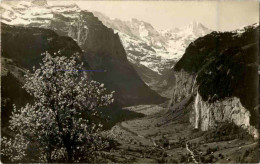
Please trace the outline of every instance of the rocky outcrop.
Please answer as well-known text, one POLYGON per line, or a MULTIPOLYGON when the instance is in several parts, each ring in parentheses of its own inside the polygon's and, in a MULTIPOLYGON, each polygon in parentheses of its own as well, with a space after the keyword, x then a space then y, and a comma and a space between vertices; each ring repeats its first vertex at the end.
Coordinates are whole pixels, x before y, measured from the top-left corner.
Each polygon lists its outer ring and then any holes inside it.
POLYGON ((193 126, 197 129, 201 129, 203 131, 207 131, 207 130, 216 128, 222 123, 234 123, 244 129, 255 138, 259 138, 258 131, 255 127, 250 124, 250 119, 251 115, 249 111, 241 104, 240 99, 236 97, 228 98, 224 100, 211 103, 203 101, 201 96, 197 92, 196 97, 193 105, 193 109, 190 115, 190 121, 193 126))
POLYGON ((169 104, 170 109, 175 104, 176 104, 180 102, 185 98, 191 96, 189 95, 193 94, 193 90, 195 90, 196 86, 195 84, 196 80, 196 75, 193 75, 185 71, 181 70, 182 71, 176 72, 178 71, 174 72, 174 86, 172 90, 172 95, 171 100, 169 104))
POLYGON ((89 31, 87 26, 82 23, 83 21, 79 18, 78 20, 72 23, 69 27, 68 33, 67 35, 77 41, 78 45, 82 46, 86 41, 88 36, 89 31))
POLYGON ((236 31, 222 33, 218 32, 214 32, 198 39, 189 45, 185 53, 178 63, 174 66, 176 81, 173 92, 172 100, 170 106, 179 102, 186 97, 190 96, 194 96, 192 111, 190 113, 190 121, 193 126, 204 131, 217 127, 219 124, 227 122, 235 124, 247 130, 250 134, 256 138, 259 138, 257 129, 258 111, 257 105, 258 105, 258 64, 257 59, 259 43, 257 36, 259 27, 256 25, 252 25, 236 31))

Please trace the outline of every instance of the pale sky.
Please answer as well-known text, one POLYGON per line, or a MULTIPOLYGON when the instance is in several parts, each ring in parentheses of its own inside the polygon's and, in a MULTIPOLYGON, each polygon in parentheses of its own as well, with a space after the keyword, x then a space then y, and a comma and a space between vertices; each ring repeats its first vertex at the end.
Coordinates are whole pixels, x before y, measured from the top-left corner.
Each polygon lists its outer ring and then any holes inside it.
POLYGON ((85 9, 91 11, 98 11, 106 15, 111 18, 117 18, 123 20, 129 20, 134 18, 148 22, 158 30, 168 29, 176 27, 181 27, 186 25, 193 21, 197 21, 202 23, 207 27, 213 30, 224 31, 228 31, 232 30, 248 25, 259 22, 259 2, 256 0, 245 0, 223 1, 83 1, 78 0, 74 1, 49 1, 49 3, 58 3, 62 4, 71 3, 76 3, 80 8, 85 9))

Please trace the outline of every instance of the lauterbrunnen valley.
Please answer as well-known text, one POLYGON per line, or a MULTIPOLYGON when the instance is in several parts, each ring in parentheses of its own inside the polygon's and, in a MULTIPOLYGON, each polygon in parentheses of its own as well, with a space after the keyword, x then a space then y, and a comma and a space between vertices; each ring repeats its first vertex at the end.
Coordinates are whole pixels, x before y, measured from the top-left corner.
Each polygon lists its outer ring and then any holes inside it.
POLYGON ((258 55, 259 51, 259 1, 107 1, 89 1, 3 0, 0 5, 1 21, 1 163, 167 163, 259 163, 259 145, 258 121, 259 81, 258 55))

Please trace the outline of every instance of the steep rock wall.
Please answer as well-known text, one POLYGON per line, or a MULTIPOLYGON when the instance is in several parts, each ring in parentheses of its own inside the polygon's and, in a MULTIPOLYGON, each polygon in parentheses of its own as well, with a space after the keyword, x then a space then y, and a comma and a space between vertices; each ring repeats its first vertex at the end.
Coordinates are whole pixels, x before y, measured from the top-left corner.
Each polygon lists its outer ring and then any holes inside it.
POLYGON ((191 113, 190 114, 190 121, 192 125, 196 128, 203 130, 201 131, 206 131, 210 129, 215 128, 221 123, 230 122, 232 122, 238 126, 239 126, 248 131, 248 133, 257 138, 259 137, 258 132, 258 131, 255 127, 250 124, 250 119, 249 119, 251 115, 249 111, 242 105, 238 97, 226 98, 227 99, 221 101, 217 101, 213 103, 209 103, 204 101, 203 100, 199 93, 197 92, 195 100, 193 105, 193 109, 191 113))
POLYGON ((185 71, 182 70, 178 72, 176 70, 174 73, 174 79, 173 77, 174 82, 174 86, 172 92, 171 100, 169 104, 169 108, 170 108, 181 101, 182 100, 187 97, 191 95, 195 89, 196 87, 195 82, 196 76, 189 73, 185 71))

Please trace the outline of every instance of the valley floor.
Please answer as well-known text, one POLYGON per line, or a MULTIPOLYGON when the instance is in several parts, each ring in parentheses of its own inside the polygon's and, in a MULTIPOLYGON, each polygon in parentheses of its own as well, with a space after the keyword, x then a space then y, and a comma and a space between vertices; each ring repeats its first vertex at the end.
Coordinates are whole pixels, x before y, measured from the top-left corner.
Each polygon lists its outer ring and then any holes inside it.
POLYGON ((124 163, 128 162, 131 163, 174 163, 185 162, 198 163, 203 162, 208 163, 212 162, 223 163, 246 162, 255 162, 260 149, 257 149, 257 142, 253 141, 253 140, 233 138, 230 140, 213 142, 215 141, 205 140, 205 136, 208 132, 202 132, 191 127, 189 120, 189 111, 185 109, 174 111, 168 111, 165 104, 159 105, 142 105, 125 108, 128 110, 140 113, 145 114, 145 117, 135 119, 122 122, 115 125, 111 130, 107 132, 109 136, 115 139, 119 144, 116 149, 111 150, 109 154, 112 154, 111 162, 124 163))

